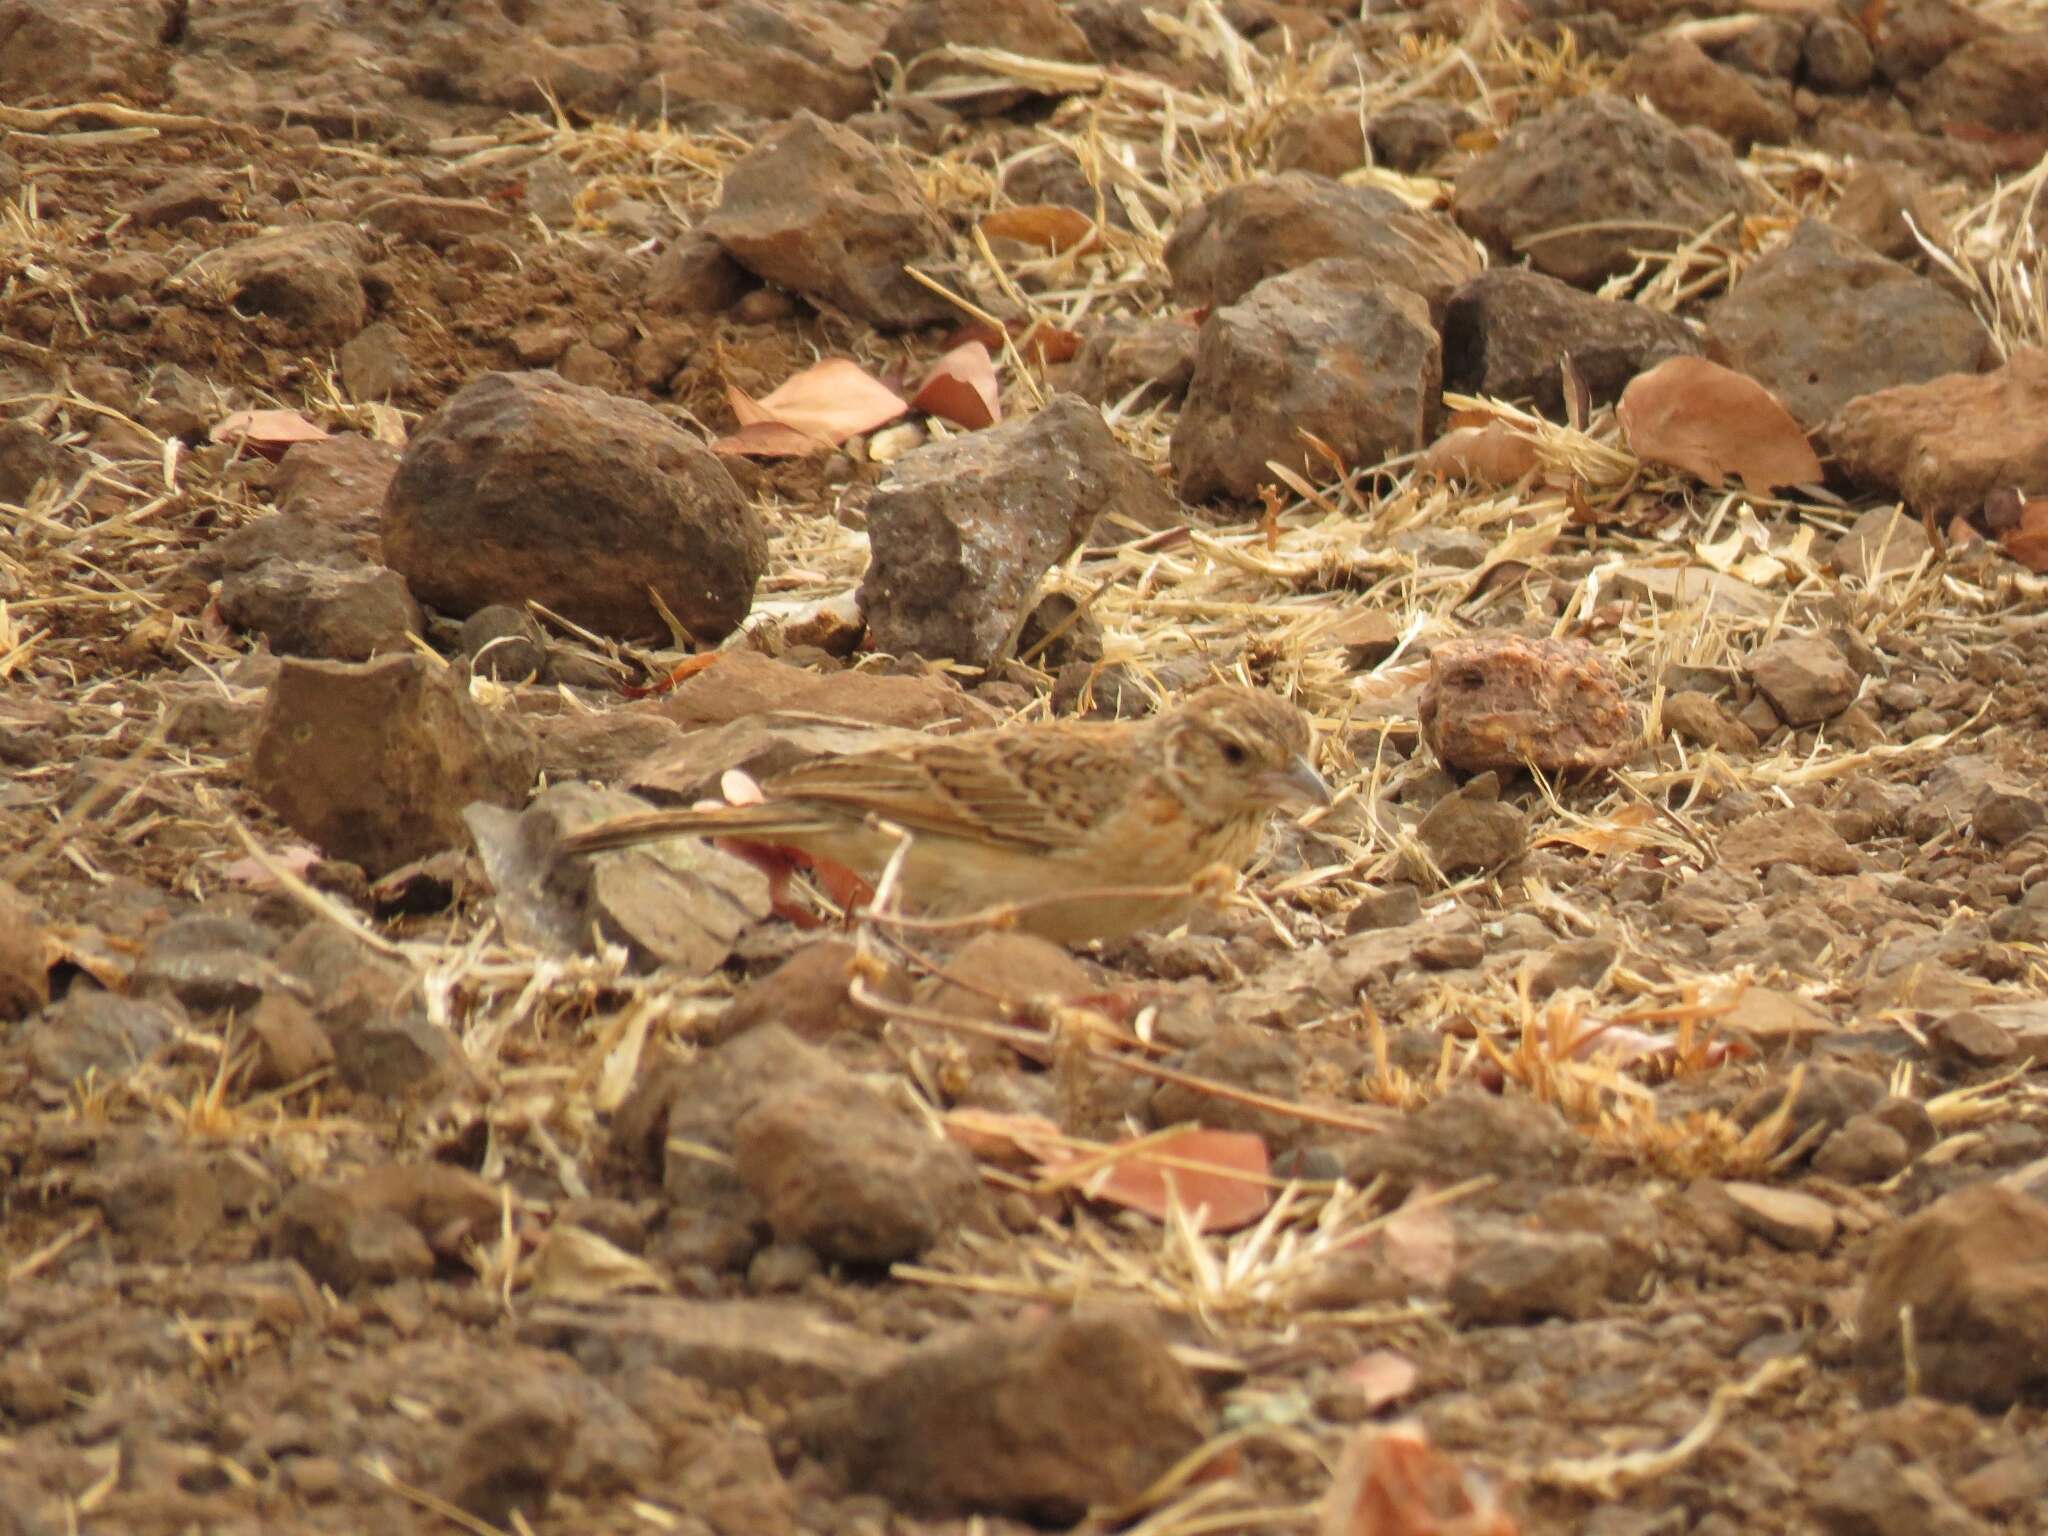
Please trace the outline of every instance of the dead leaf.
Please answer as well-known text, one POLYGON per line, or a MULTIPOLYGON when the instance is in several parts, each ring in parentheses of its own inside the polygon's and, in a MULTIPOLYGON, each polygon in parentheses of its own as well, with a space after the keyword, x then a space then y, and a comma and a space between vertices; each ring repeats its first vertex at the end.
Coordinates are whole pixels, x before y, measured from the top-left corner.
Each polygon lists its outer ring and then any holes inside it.
MULTIPOLYGON (((269 866, 250 856, 229 863, 222 871, 223 878, 229 883, 250 891, 259 892, 277 888, 279 881, 269 866)), ((303 876, 322 857, 316 849, 305 845, 294 845, 273 856, 273 861, 293 874, 303 876)))
POLYGON ((993 355, 1002 349, 1007 338, 1024 355, 1048 364, 1070 361, 1078 352, 1081 342, 1080 336, 1045 319, 1011 321, 1004 327, 977 320, 959 326, 945 338, 948 349, 978 340, 993 355))
POLYGON ((988 237, 1009 239, 1036 246, 1053 253, 1090 249, 1097 241, 1098 233, 1095 221, 1071 206, 1053 204, 1037 204, 995 211, 983 217, 979 224, 981 232, 988 237))
POLYGON ((1383 1349, 1372 1351, 1338 1373, 1341 1381, 1355 1389, 1363 1400, 1365 1412, 1372 1413, 1408 1394, 1419 1380, 1419 1370, 1412 1360, 1397 1351, 1383 1349))
POLYGON ((1440 1203, 1425 1203, 1423 1198, 1432 1192, 1427 1186, 1418 1186, 1410 1195, 1407 1202, 1381 1225, 1373 1238, 1383 1262, 1420 1292, 1439 1293, 1448 1288, 1455 1260, 1456 1236, 1447 1209, 1440 1203))
POLYGON ((1442 434, 1421 457, 1421 469, 1440 478, 1455 478, 1487 485, 1512 485, 1538 469, 1539 460, 1534 443, 1496 418, 1483 425, 1457 426, 1442 434))
POLYGON ((286 409, 239 410, 225 417, 209 430, 209 440, 216 443, 229 443, 248 448, 266 459, 277 461, 293 446, 300 443, 326 440, 331 434, 295 411, 286 409))
POLYGON ((527 1288, 534 1297, 577 1302, 594 1301, 626 1291, 668 1291, 668 1282, 650 1263, 619 1248, 590 1231, 570 1224, 550 1227, 526 1265, 527 1288))
POLYGON ((619 691, 624 698, 636 700, 667 694, 683 681, 707 669, 719 660, 724 653, 712 651, 686 657, 657 682, 647 685, 622 684, 619 691))
POLYGON ((900 396, 848 359, 828 358, 791 377, 758 401, 728 382, 727 394, 742 431, 711 444, 716 452, 759 457, 801 456, 828 451, 850 437, 895 420, 910 408, 900 396))
POLYGON ((948 1111, 942 1121, 945 1134, 981 1161, 1009 1167, 1024 1167, 1056 1158, 1064 1135, 1057 1124, 1044 1116, 1011 1113, 968 1107, 948 1111))
POLYGON ((1681 469, 1718 488, 1733 473, 1752 491, 1819 481, 1823 470, 1807 438, 1782 404, 1760 384, 1744 375, 1699 357, 1674 357, 1635 377, 1624 391, 1616 411, 1630 447, 1639 458, 1681 469))
MULTIPOLYGON (((1256 1134, 1199 1129, 1142 1140, 1143 1150, 1119 1158, 1086 1177, 1079 1186, 1086 1197, 1131 1209, 1163 1221, 1173 1203, 1198 1216, 1196 1231, 1232 1231, 1256 1221, 1271 1205, 1272 1191, 1265 1182, 1270 1163, 1264 1140, 1256 1134)), ((1068 1154, 1050 1165, 1052 1170, 1077 1158, 1068 1154)))
POLYGON ((2048 571, 2048 497, 2023 502, 2019 510, 2017 522, 2000 535, 2000 543, 2010 557, 2036 573, 2048 571))
POLYGON ((911 398, 911 408, 944 418, 971 430, 992 426, 1001 421, 1000 388, 988 348, 979 341, 969 341, 947 352, 933 364, 911 398))
POLYGON ((1518 1528, 1490 1484, 1432 1446, 1420 1426, 1405 1423, 1360 1429, 1347 1446, 1320 1513, 1319 1536, 1517 1536, 1518 1528))

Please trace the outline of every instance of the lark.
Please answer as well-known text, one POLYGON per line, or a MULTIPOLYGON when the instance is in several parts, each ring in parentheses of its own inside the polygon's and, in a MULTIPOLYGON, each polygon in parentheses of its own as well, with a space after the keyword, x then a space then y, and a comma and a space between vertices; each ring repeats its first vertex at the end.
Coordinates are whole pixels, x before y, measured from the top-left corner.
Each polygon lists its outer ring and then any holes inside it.
POLYGON ((1063 944, 1118 938, 1178 920, 1197 897, 1198 878, 1217 865, 1239 873, 1253 856, 1267 818, 1282 808, 1327 805, 1331 791, 1311 763, 1312 733, 1305 714, 1273 693, 1214 684, 1160 715, 1139 721, 1048 723, 997 729, 813 761, 764 782, 762 803, 633 814, 586 827, 563 838, 561 854, 585 854, 688 834, 778 846, 844 866, 874 885, 907 837, 899 875, 904 906, 920 915, 944 918, 1007 911, 1019 928, 1063 944))

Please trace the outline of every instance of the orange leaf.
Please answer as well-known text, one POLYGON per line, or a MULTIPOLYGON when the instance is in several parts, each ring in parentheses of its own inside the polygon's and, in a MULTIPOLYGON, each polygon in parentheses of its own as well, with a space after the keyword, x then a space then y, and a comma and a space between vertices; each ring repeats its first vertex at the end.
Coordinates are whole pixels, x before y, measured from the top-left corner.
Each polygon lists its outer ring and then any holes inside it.
POLYGON ((1750 490, 1760 492, 1776 486, 1818 483, 1822 469, 1807 437, 1782 404, 1763 386, 1744 375, 1699 357, 1673 357, 1631 380, 1616 409, 1630 448, 1642 459, 1677 467, 1718 488, 1729 473, 1738 476, 1750 490))
POLYGON ((995 425, 1001 419, 1000 390, 990 353, 981 341, 969 341, 951 350, 933 364, 909 402, 913 408, 939 416, 971 430, 995 425))
POLYGON ((1264 1140, 1255 1134, 1198 1129, 1144 1141, 1142 1150, 1116 1160, 1087 1177, 1080 1186, 1084 1195, 1164 1220, 1174 1203, 1191 1213, 1201 1211, 1196 1231, 1234 1231, 1257 1220, 1271 1204, 1272 1191, 1264 1182, 1270 1164, 1264 1140))
POLYGON ((758 401, 728 382, 727 393, 742 429, 739 434, 720 439, 712 445, 715 451, 764 457, 796 456, 827 451, 848 438, 896 419, 909 408, 904 400, 849 359, 825 359, 789 379, 758 401))
POLYGON ((1062 1133, 1058 1125, 1043 1116, 1011 1113, 969 1107, 948 1111, 941 1122, 947 1136, 982 1161, 1015 1167, 1058 1157, 1062 1133))
POLYGON ((995 211, 983 217, 979 225, 982 233, 992 238, 1006 238, 1041 247, 1053 253, 1091 248, 1096 241, 1097 229, 1094 220, 1072 207, 1054 204, 1040 204, 995 211))
POLYGON ((1517 1536, 1518 1528, 1492 1487, 1431 1445, 1419 1425, 1404 1424, 1360 1429, 1346 1448, 1320 1514, 1319 1536, 1517 1536))
POLYGON ((214 443, 229 442, 248 447, 267 459, 278 460, 297 443, 326 440, 330 434, 295 411, 283 409, 237 411, 225 417, 211 428, 208 438, 214 443))

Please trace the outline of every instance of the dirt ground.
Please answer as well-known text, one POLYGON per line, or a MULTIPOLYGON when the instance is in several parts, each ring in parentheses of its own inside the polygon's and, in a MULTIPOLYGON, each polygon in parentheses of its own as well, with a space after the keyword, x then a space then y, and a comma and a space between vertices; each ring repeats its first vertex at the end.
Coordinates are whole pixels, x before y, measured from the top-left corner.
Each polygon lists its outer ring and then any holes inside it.
MULTIPOLYGON (((1915 1211, 2048 1158, 2048 1103, 2026 1070, 2046 1054, 2038 764, 2048 756, 2042 581, 1988 542, 1947 550, 1889 582, 1842 581, 1823 552, 1872 500, 1774 502, 1651 474, 1567 527, 1396 471, 1196 516, 1197 540, 1082 561, 1064 590, 1094 588, 1112 662, 1195 681, 1216 670, 1290 693, 1317 719, 1335 812, 1273 833, 1242 897, 1173 934, 1087 954, 1065 1000, 1129 1039, 1137 1000, 1159 1001, 1157 1064, 1270 1096, 1256 1105, 1183 1093, 1061 1047, 1037 1057, 898 1017, 831 1048, 863 1088, 920 1111, 1046 1111, 1094 1141, 1191 1120, 1264 1135, 1293 1191, 1268 1225, 1205 1235, 1092 1201, 986 1151, 977 1212, 900 1264, 842 1262, 684 1209, 672 1141, 646 1166, 619 1152, 632 1083, 720 1050, 726 1003, 802 940, 772 920, 702 979, 543 959, 503 942, 476 859, 452 858, 437 897, 376 894, 362 871, 283 858, 300 840, 249 786, 248 746, 277 662, 222 617, 209 548, 280 506, 283 469, 208 434, 231 411, 276 407, 395 451, 461 387, 489 371, 550 366, 714 437, 734 429, 727 384, 760 394, 823 354, 913 376, 953 339, 944 325, 890 335, 758 285, 717 313, 650 315, 649 268, 710 207, 761 118, 689 100, 665 126, 602 50, 643 47, 662 5, 0 3, 0 722, 0 874, 21 896, 0 1030, 0 1532, 942 1532, 1029 1530, 1030 1499, 948 1510, 848 1455, 820 1414, 907 1347, 1110 1303, 1148 1313, 1191 1382, 1202 1454, 1079 1529, 1482 1531, 1484 1520, 1318 1526, 1322 1501, 1360 1429, 1406 1418, 1525 1533, 2048 1531, 2039 1375, 2008 1405, 1898 1395, 1856 1328, 1875 1254, 1915 1211), (1696 682, 1762 731, 1722 754, 1653 731, 1620 780, 1504 781, 1524 852, 1448 878, 1420 821, 1458 787, 1417 738, 1414 664, 1453 633, 1517 628, 1590 640, 1640 715, 1696 682), (435 995, 434 1024, 471 1062, 419 1092, 278 1070, 248 1021, 316 930, 370 929, 435 995), (264 233, 418 193, 488 205, 483 233, 368 228, 359 321, 309 342, 304 317, 238 310, 208 260, 264 233), (1828 636, 1858 676, 1855 719, 1777 726, 1743 661, 1792 634, 1828 636), (1613 554, 1737 581, 1764 606, 1706 624, 1644 583, 1574 597, 1613 554), (379 1197, 432 1252, 427 1273, 348 1287, 307 1255, 359 1249, 379 1197), (364 325, 388 328, 349 368, 403 355, 385 390, 351 389, 341 351, 364 325), (1422 639, 1393 659, 1339 624, 1365 613, 1422 639), (549 1237, 573 1229, 605 1241, 577 1262, 549 1237), (789 1339, 832 1328, 830 1361, 789 1339), (93 1013, 98 993, 159 1013, 93 1013)), ((1181 192, 1269 169, 1311 51, 1353 35, 1373 70, 1497 118, 1411 180, 1447 179, 1515 117, 1598 82, 1663 8, 1598 9, 1563 50, 1534 23, 1476 42, 1467 12, 1253 4, 1189 8, 1186 31, 1145 33, 1137 7, 1087 6, 1091 35, 1150 38, 1118 67, 1214 105, 1181 192), (1249 53, 1217 52, 1211 14, 1249 53)), ((1020 313, 970 244, 978 214, 1085 185, 1086 93, 948 121, 918 149, 920 180, 959 242, 958 289, 1009 319, 1020 313)), ((855 443, 835 454, 731 464, 772 533, 761 598, 797 607, 858 582, 842 501, 884 473, 855 443)), ((1170 308, 1156 231, 1135 231, 1126 268, 1028 269, 1032 302, 1077 332, 1170 308)), ((551 629, 577 681, 486 691, 486 707, 531 717, 628 705, 606 678, 650 684, 681 654, 551 629)), ((1838 118, 1901 132, 1880 80, 1750 161, 1814 208, 1839 193, 1845 162, 1822 131, 1838 118)), ((901 676, 991 722, 1072 700, 1035 667, 959 687, 915 664, 795 650, 790 664, 901 676)), ((1952 209, 1983 197, 1998 166, 1918 135, 1952 209)), ((759 11, 878 47, 884 16, 800 0, 759 11)), ((1157 105, 1124 88, 1094 134, 1159 147, 1157 105)), ((1164 475, 1171 406, 1122 420, 1123 441, 1164 475)), ((1042 1006, 1004 1022, 1041 1031, 1063 979, 1028 962, 1005 980, 1042 1006)), ((939 1424, 923 1427, 934 1458, 1016 1455, 939 1424)), ((458 622, 430 615, 424 642, 452 655, 458 622)), ((823 102, 838 74, 777 86, 823 102)), ((1108 1413, 1105 1446, 1146 1436, 1108 1413)))

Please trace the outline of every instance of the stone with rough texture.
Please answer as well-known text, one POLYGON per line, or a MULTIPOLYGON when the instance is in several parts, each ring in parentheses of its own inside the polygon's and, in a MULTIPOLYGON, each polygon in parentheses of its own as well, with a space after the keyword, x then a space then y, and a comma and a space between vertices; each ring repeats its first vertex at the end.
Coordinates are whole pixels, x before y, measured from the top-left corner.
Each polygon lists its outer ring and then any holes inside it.
POLYGON ((1200 331, 1194 376, 1171 442, 1170 459, 1183 497, 1198 502, 1222 496, 1248 500, 1275 478, 1267 461, 1278 461, 1315 480, 1329 477, 1331 465, 1302 442, 1303 430, 1327 443, 1347 466, 1369 466, 1389 455, 1412 451, 1430 439, 1440 409, 1441 349, 1426 301, 1408 289, 1384 285, 1369 265, 1330 257, 1265 280, 1241 300, 1211 313, 1200 331))
POLYGON ((1925 1465, 1902 1463, 1899 1452, 1877 1439, 1852 1445, 1841 1461, 1810 1493, 1812 1512, 1820 1536, 1990 1536, 1994 1528, 1973 1516, 1944 1485, 1935 1470, 1925 1465))
MULTIPOLYGON (((91 1071, 103 1082, 119 1079, 174 1039, 186 1021, 176 1001, 147 1001, 76 985, 23 1032, 29 1061, 40 1078, 63 1089, 91 1071)), ((0 948, 7 946, 6 934, 19 931, 0 906, 0 948)), ((38 930, 36 961, 41 965, 40 934, 38 930)), ((0 1017, 7 1017, 4 1000, 0 1000, 0 1017)))
POLYGON ((205 280, 220 284, 239 313, 268 317, 291 341, 312 346, 338 346, 362 331, 368 318, 368 300, 360 278, 366 245, 363 235, 351 225, 326 222, 250 238, 228 247, 200 265, 205 280))
POLYGON ((1198 343, 1198 329, 1180 317, 1161 317, 1135 322, 1107 322, 1089 335, 1077 354, 1068 385, 1086 400, 1107 405, 1119 402, 1139 391, 1139 403, 1177 402, 1183 398, 1192 379, 1198 343))
POLYGON ((1726 709, 1720 702, 1706 694, 1688 691, 1668 695, 1661 706, 1661 721, 1666 731, 1688 742, 1737 755, 1753 753, 1759 745, 1756 734, 1726 709))
MULTIPOLYGON (((959 74, 959 65, 942 59, 919 61, 921 56, 950 45, 995 48, 1024 57, 1083 64, 1094 63, 1094 53, 1084 32, 1055 0, 1007 0, 993 7, 984 0, 914 0, 898 12, 884 39, 884 49, 905 67, 905 85, 923 86, 948 73, 959 74)), ((948 101, 954 110, 970 117, 1008 112, 1036 94, 1028 90, 999 88, 948 101)))
POLYGON ((1208 1414, 1194 1382, 1171 1354, 1157 1324, 1141 1312, 1082 1311, 1042 1321, 982 1325, 943 1335, 811 1416, 802 1429, 808 1446, 855 1485, 910 1509, 938 1515, 997 1514, 1065 1527, 1091 1507, 1117 1505, 1135 1496, 1208 1437, 1208 1414))
POLYGON ((1734 825, 1721 835, 1718 852, 1722 863, 1732 868, 1762 871, 1780 863, 1799 866, 1820 874, 1852 874, 1862 867, 1860 859, 1824 814, 1810 807, 1795 807, 1756 814, 1734 825))
POLYGON ((1746 211, 1753 197, 1734 158, 1722 145, 1709 145, 1614 95, 1596 93, 1575 99, 1515 127, 1501 143, 1460 173, 1452 208, 1459 224, 1508 261, 1526 257, 1535 268, 1576 286, 1588 286, 1636 264, 1635 250, 1672 247, 1731 212, 1746 211))
POLYGON ((1768 644, 1749 658, 1746 670, 1783 722, 1796 728, 1816 724, 1842 713, 1855 699, 1862 681, 1831 641, 1818 635, 1790 636, 1768 644))
POLYGON ((1612 1260, 1608 1240, 1589 1232, 1535 1232, 1501 1221, 1473 1222, 1460 1231, 1447 1297, 1459 1323, 1483 1326, 1515 1324, 1551 1317, 1578 1319, 1594 1315, 1604 1299, 1612 1260))
POLYGON ((0 881, 0 1020, 18 1020, 49 1002, 49 958, 45 953, 45 934, 33 904, 12 886, 0 881))
POLYGON ((1710 58, 1696 42, 1675 33, 1662 33, 1639 42, 1615 76, 1611 88, 1624 97, 1646 99, 1671 121, 1713 130, 1741 151, 1753 143, 1779 144, 1792 139, 1798 122, 1789 102, 1766 94, 1746 74, 1710 58))
POLYGON ((1856 397, 1949 374, 1977 372, 1994 360, 1990 337, 1969 307, 1942 286, 1876 254, 1849 235, 1825 223, 1809 219, 1797 227, 1788 243, 1756 262, 1708 314, 1708 354, 1768 387, 1804 428, 1820 426, 1856 397), (1882 348, 1869 345, 1874 334, 1886 337, 1882 348))
POLYGON ((258 794, 287 824, 331 855, 360 864, 374 875, 467 840, 460 812, 473 799, 514 806, 524 801, 537 770, 537 748, 517 723, 485 714, 470 698, 460 679, 439 662, 407 654, 364 663, 285 660, 269 696, 250 765, 249 780, 258 794))
POLYGON ((1117 512, 1149 525, 1176 519, 1173 499, 1137 458, 1118 445, 1095 407, 1064 396, 1033 415, 914 450, 892 463, 867 506, 872 559, 858 594, 876 650, 985 667, 993 663, 1031 605, 1045 572, 1087 538, 1099 515, 1117 512))
POLYGON ((1924 173, 1894 161, 1864 162, 1853 166, 1843 183, 1840 196, 1829 216, 1830 222, 1886 258, 1921 265, 1926 258, 1919 236, 1945 246, 1951 238, 1941 199, 1924 173))
POLYGON ((1480 634, 1446 642, 1431 652, 1429 677, 1417 702, 1423 737, 1446 766, 1465 771, 1512 771, 1528 765, 1548 774, 1599 771, 1623 762, 1638 745, 1639 728, 1603 655, 1590 644, 1577 640, 1532 640, 1506 633, 1480 634))
POLYGON ((1392 194, 1373 187, 1352 187, 1309 172, 1292 172, 1230 186, 1193 210, 1180 223, 1164 252, 1176 303, 1196 309, 1234 304, 1266 279, 1324 258, 1344 258, 1370 273, 1369 281, 1400 286, 1423 296, 1438 313, 1454 289, 1480 272, 1481 261, 1470 240, 1443 216, 1417 209, 1392 194))
POLYGON ((1834 1240, 1839 1224, 1832 1208, 1824 1201, 1799 1191, 1741 1181, 1730 1181, 1722 1186, 1743 1225, 1777 1246, 1795 1252, 1823 1252, 1834 1240))
POLYGON ((2048 30, 1985 38, 1968 42, 1948 53, 1923 81, 1914 104, 1914 120, 1924 131, 1940 133, 1957 124, 2012 135, 2048 133, 2048 30))
POLYGON ((663 7, 648 11, 643 56, 647 73, 627 94, 625 105, 636 116, 652 120, 698 122, 773 119, 804 110, 828 121, 842 121, 873 104, 876 82, 868 64, 880 43, 886 12, 854 0, 728 0, 728 4, 663 7))
POLYGON ((1993 491, 2016 490, 2031 496, 2048 493, 2048 352, 2030 348, 2018 350, 2002 368, 1978 375, 1956 374, 1872 393, 1847 404, 1824 433, 1840 473, 1860 488, 1903 498, 1914 512, 1941 520, 1975 515, 1993 491))
POLYGON ((1993 1413, 2048 1389, 2048 1204, 1997 1184, 1972 1185, 1942 1197, 1881 1235, 1868 1261, 1867 1278, 1856 1316, 1854 1355, 1868 1391, 1888 1395, 1898 1392, 1901 1374, 1900 1310, 1910 1306, 1921 1394, 1972 1403, 1993 1413))
POLYGON ((1875 577, 1913 570, 1931 553, 1932 545, 1921 522, 1894 506, 1874 508, 1860 515, 1830 552, 1829 562, 1839 573, 1869 581, 1875 577))
POLYGON ((1814 16, 1802 42, 1800 62, 1805 84, 1818 91, 1846 94, 1862 91, 1870 84, 1875 68, 1874 52, 1863 29, 1844 16, 1823 14, 1814 16))
POLYGON ((647 596, 651 586, 685 628, 706 639, 720 638, 745 618, 766 560, 766 531, 718 458, 649 406, 541 373, 488 373, 463 388, 415 435, 389 488, 382 519, 383 555, 423 603, 461 618, 488 604, 539 601, 580 624, 616 637, 667 635, 666 624, 647 596))
POLYGON ((1495 868, 1520 856, 1527 843, 1526 821, 1518 809, 1498 800, 1498 775, 1487 771, 1459 790, 1436 801, 1416 828, 1416 836, 1428 850, 1439 871, 1449 876, 1495 868))
POLYGON ((423 618, 402 577, 386 567, 365 565, 335 567, 270 559, 225 577, 218 599, 219 614, 229 625, 264 636, 274 653, 360 662, 383 653, 406 652, 423 626, 423 618))
POLYGON ((1700 354, 1701 346, 1689 327, 1674 317, 1638 304, 1598 299, 1544 274, 1520 268, 1496 268, 1481 274, 1453 293, 1443 317, 1444 389, 1510 400, 1531 399, 1539 413, 1562 420, 1565 404, 1560 364, 1567 354, 1595 404, 1611 404, 1635 375, 1672 356, 1700 354))
POLYGON ((954 307, 904 273, 905 265, 936 261, 946 251, 944 230, 903 162, 851 132, 803 111, 727 170, 720 204, 698 227, 755 275, 885 329, 905 329, 955 319, 954 307))

